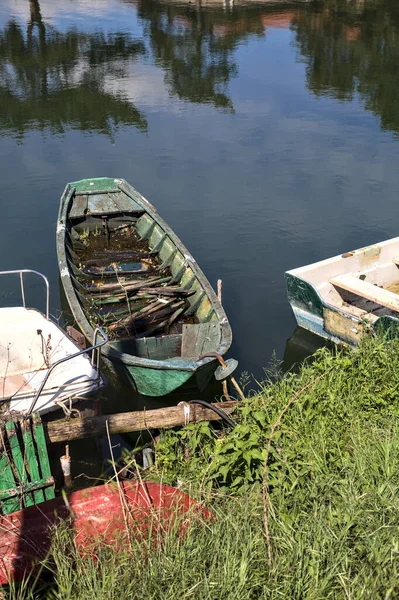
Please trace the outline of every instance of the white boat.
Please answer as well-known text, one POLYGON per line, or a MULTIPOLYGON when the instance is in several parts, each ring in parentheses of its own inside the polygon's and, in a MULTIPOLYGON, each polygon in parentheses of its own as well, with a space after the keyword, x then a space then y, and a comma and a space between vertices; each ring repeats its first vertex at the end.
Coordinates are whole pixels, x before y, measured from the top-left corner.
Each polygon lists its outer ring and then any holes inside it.
POLYGON ((62 408, 70 409, 74 401, 84 399, 97 393, 106 384, 99 370, 99 348, 108 341, 107 336, 99 327, 94 332, 93 346, 83 350, 49 317, 49 283, 46 277, 37 271, 25 270, 1 271, 0 275, 20 275, 22 306, 0 308, 0 406, 3 413, 16 412, 28 415, 34 411, 43 414, 62 408), (46 284, 46 314, 35 309, 25 307, 24 273, 32 273, 41 277, 46 284), (98 335, 102 340, 97 343, 98 335))
POLYGON ((285 273, 289 301, 295 315, 298 325, 334 342, 344 342, 355 346, 364 335, 377 330, 390 332, 394 335, 399 335, 399 237, 397 237, 309 265, 291 270, 285 273))

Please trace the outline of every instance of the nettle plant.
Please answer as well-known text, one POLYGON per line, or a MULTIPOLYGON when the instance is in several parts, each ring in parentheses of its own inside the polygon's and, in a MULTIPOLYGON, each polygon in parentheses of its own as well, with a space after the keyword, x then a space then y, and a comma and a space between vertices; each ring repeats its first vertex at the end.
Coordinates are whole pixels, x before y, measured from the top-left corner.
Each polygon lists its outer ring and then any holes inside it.
MULTIPOLYGON (((210 423, 205 422, 189 425, 178 430, 163 433, 156 449, 156 461, 158 472, 162 473, 163 479, 174 485, 180 480, 200 482, 208 486, 237 490, 246 485, 261 481, 265 456, 268 430, 268 411, 254 405, 262 400, 251 399, 246 401, 236 413, 237 424, 234 429, 224 428, 215 429, 210 423)), ((276 435, 277 445, 272 450, 271 455, 279 452, 278 445, 279 435, 276 435)))

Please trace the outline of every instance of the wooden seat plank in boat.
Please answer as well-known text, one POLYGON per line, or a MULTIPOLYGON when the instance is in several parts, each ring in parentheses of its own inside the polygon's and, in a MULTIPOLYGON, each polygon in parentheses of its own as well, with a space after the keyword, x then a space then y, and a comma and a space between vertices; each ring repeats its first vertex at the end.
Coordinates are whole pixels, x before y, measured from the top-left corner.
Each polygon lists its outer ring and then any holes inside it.
POLYGON ((144 212, 143 207, 139 205, 136 201, 131 198, 120 192, 112 194, 112 198, 115 202, 119 208, 119 212, 129 212, 136 211, 141 214, 144 212))
POLYGON ((79 195, 74 197, 71 209, 69 214, 72 219, 84 217, 86 215, 88 206, 88 195, 79 195))
POLYGON ((181 353, 182 357, 198 358, 198 357, 207 352, 212 351, 217 346, 218 326, 217 322, 210 321, 205 323, 195 324, 184 324, 182 330, 182 349, 181 353))
POLYGON ((113 212, 119 212, 120 210, 118 206, 112 199, 111 195, 105 194, 94 194, 89 196, 88 203, 88 213, 92 215, 98 215, 109 214, 113 212))
POLYGON ((133 200, 125 197, 122 193, 113 193, 95 194, 89 195, 88 204, 88 213, 92 215, 109 215, 126 211, 144 213, 143 208, 133 200))
POLYGON ((377 304, 385 307, 397 312, 399 312, 399 296, 396 294, 365 281, 359 279, 351 274, 345 274, 333 278, 329 280, 331 284, 335 286, 367 299, 377 304))
POLYGON ((119 193, 80 194, 75 196, 69 214, 71 218, 76 219, 84 217, 89 214, 95 216, 100 216, 104 214, 108 215, 126 212, 136 212, 142 215, 143 209, 139 204, 125 196, 125 194, 118 192, 119 193))

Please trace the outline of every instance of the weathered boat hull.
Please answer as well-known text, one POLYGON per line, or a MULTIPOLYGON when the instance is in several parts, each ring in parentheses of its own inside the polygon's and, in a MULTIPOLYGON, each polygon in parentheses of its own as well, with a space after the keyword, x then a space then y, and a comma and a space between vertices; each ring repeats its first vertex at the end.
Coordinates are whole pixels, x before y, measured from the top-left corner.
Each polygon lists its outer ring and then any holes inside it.
POLYGON ((147 395, 153 397, 161 397, 178 390, 182 392, 186 389, 196 389, 201 392, 206 388, 213 376, 215 369, 215 363, 214 361, 201 367, 194 372, 185 370, 155 369, 126 364, 125 362, 116 360, 111 360, 103 354, 102 359, 104 367, 111 375, 125 385, 132 387, 134 391, 142 395, 147 395))
POLYGON ((399 237, 286 272, 285 275, 288 299, 299 326, 335 343, 345 343, 356 346, 364 336, 376 331, 385 332, 396 336, 399 332, 399 297, 395 290, 399 282, 399 273, 397 261, 399 254, 399 237))
POLYGON ((128 535, 159 535, 173 525, 177 517, 191 510, 205 519, 210 516, 208 511, 181 491, 164 484, 148 482, 142 483, 126 481, 120 483, 120 488, 113 483, 73 492, 65 499, 61 497, 0 517, 0 586, 20 579, 37 571, 37 563, 45 558, 50 549, 55 525, 64 522, 73 533, 77 549, 82 553, 92 553, 99 544, 113 545, 115 549, 126 548, 128 535))
POLYGON ((7 412, 28 415, 34 411, 42 415, 63 410, 68 413, 72 403, 98 395, 106 383, 98 369, 98 347, 107 341, 105 334, 97 327, 94 333, 93 347, 82 349, 50 318, 50 287, 47 278, 41 273, 27 269, 1 271, 2 280, 7 276, 19 276, 21 297, 21 306, 0 307, 0 337, 2 342, 0 346, 0 402, 3 414, 7 412), (24 275, 39 277, 45 285, 46 295, 46 310, 45 314, 36 309, 26 307, 24 275), (97 334, 103 339, 98 343, 97 334))
MULTIPOLYGON (((148 335, 144 334, 114 340, 102 347, 102 356, 108 370, 140 394, 156 397, 163 396, 195 382, 200 389, 205 387, 218 364, 215 357, 203 356, 210 353, 225 354, 231 345, 232 333, 226 316, 211 286, 193 258, 174 233, 158 215, 155 208, 124 180, 101 178, 69 183, 62 196, 57 230, 57 248, 63 287, 74 318, 85 336, 89 340, 93 326, 85 294, 91 294, 92 305, 102 303, 101 316, 105 313, 108 305, 112 305, 112 318, 121 320, 120 309, 131 288, 132 294, 151 292, 151 276, 162 285, 171 280, 185 296, 184 309, 191 319, 173 333, 148 335), (147 244, 146 252, 140 255, 147 258, 139 263, 125 265, 112 263, 112 267, 99 268, 80 263, 71 246, 77 230, 83 235, 86 227, 91 229, 88 235, 97 235, 97 230, 106 221, 107 232, 113 232, 129 226, 140 241, 147 244), (101 289, 114 291, 107 297, 100 297, 101 289), (155 255, 159 264, 155 269, 150 263, 155 255), (114 290, 123 281, 118 295, 114 290), (86 279, 79 283, 80 274, 86 279)), ((123 253, 132 254, 135 250, 134 245, 123 253)), ((130 312, 130 297, 126 301, 130 312)), ((165 305, 171 304, 166 298, 165 305)))

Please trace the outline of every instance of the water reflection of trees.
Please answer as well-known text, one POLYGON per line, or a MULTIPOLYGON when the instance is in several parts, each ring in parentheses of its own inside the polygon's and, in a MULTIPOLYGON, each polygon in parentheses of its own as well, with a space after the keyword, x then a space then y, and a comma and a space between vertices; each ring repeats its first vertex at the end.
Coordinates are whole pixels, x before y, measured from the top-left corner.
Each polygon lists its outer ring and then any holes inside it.
POLYGON ((25 30, 18 21, 11 20, 0 33, 0 132, 22 136, 27 129, 49 129, 54 132, 62 132, 69 127, 87 131, 95 131, 111 135, 119 125, 133 125, 142 130, 146 130, 147 124, 145 117, 128 99, 110 87, 115 80, 125 75, 129 62, 145 51, 144 43, 131 40, 129 35, 120 33, 106 37, 102 33, 88 34, 72 29, 63 33, 44 23, 38 0, 30 0, 30 19, 25 30))
POLYGON ((296 45, 307 66, 307 80, 309 88, 317 95, 327 94, 341 100, 350 100, 358 93, 367 108, 380 118, 383 128, 399 132, 399 6, 396 0, 377 0, 365 3, 345 0, 331 0, 319 4, 306 6, 294 16, 292 26, 296 34, 296 45))
MULTIPOLYGON (((236 47, 250 36, 264 36, 265 27, 277 19, 286 27, 290 20, 299 54, 306 64, 308 87, 317 95, 327 94, 341 100, 350 100, 358 93, 368 110, 379 116, 383 127, 399 132, 399 5, 396 0, 330 0, 285 6, 260 3, 226 7, 221 4, 203 8, 200 2, 182 4, 157 0, 122 0, 136 7, 156 62, 164 69, 169 92, 186 101, 207 103, 226 110, 234 109, 228 91, 229 81, 237 75, 236 47)), ((73 29, 61 33, 43 21, 38 0, 30 0, 30 18, 25 29, 18 21, 10 21, 0 32, 0 130, 20 135, 29 128, 48 128, 57 133, 72 128, 111 134, 120 124, 133 125, 144 131, 148 127, 144 115, 115 86, 122 90, 129 63, 145 51, 144 43, 132 40, 129 34, 122 33, 106 36, 101 33, 89 34, 73 29)))
POLYGON ((170 92, 187 101, 212 104, 217 107, 232 110, 232 103, 228 93, 228 84, 231 78, 237 76, 237 67, 233 55, 238 43, 244 40, 250 35, 264 35, 264 27, 262 23, 262 10, 258 6, 223 9, 222 3, 211 10, 201 9, 200 4, 182 4, 164 3, 157 0, 124 0, 137 6, 138 14, 144 24, 144 28, 149 40, 155 59, 165 71, 165 80, 170 92))

